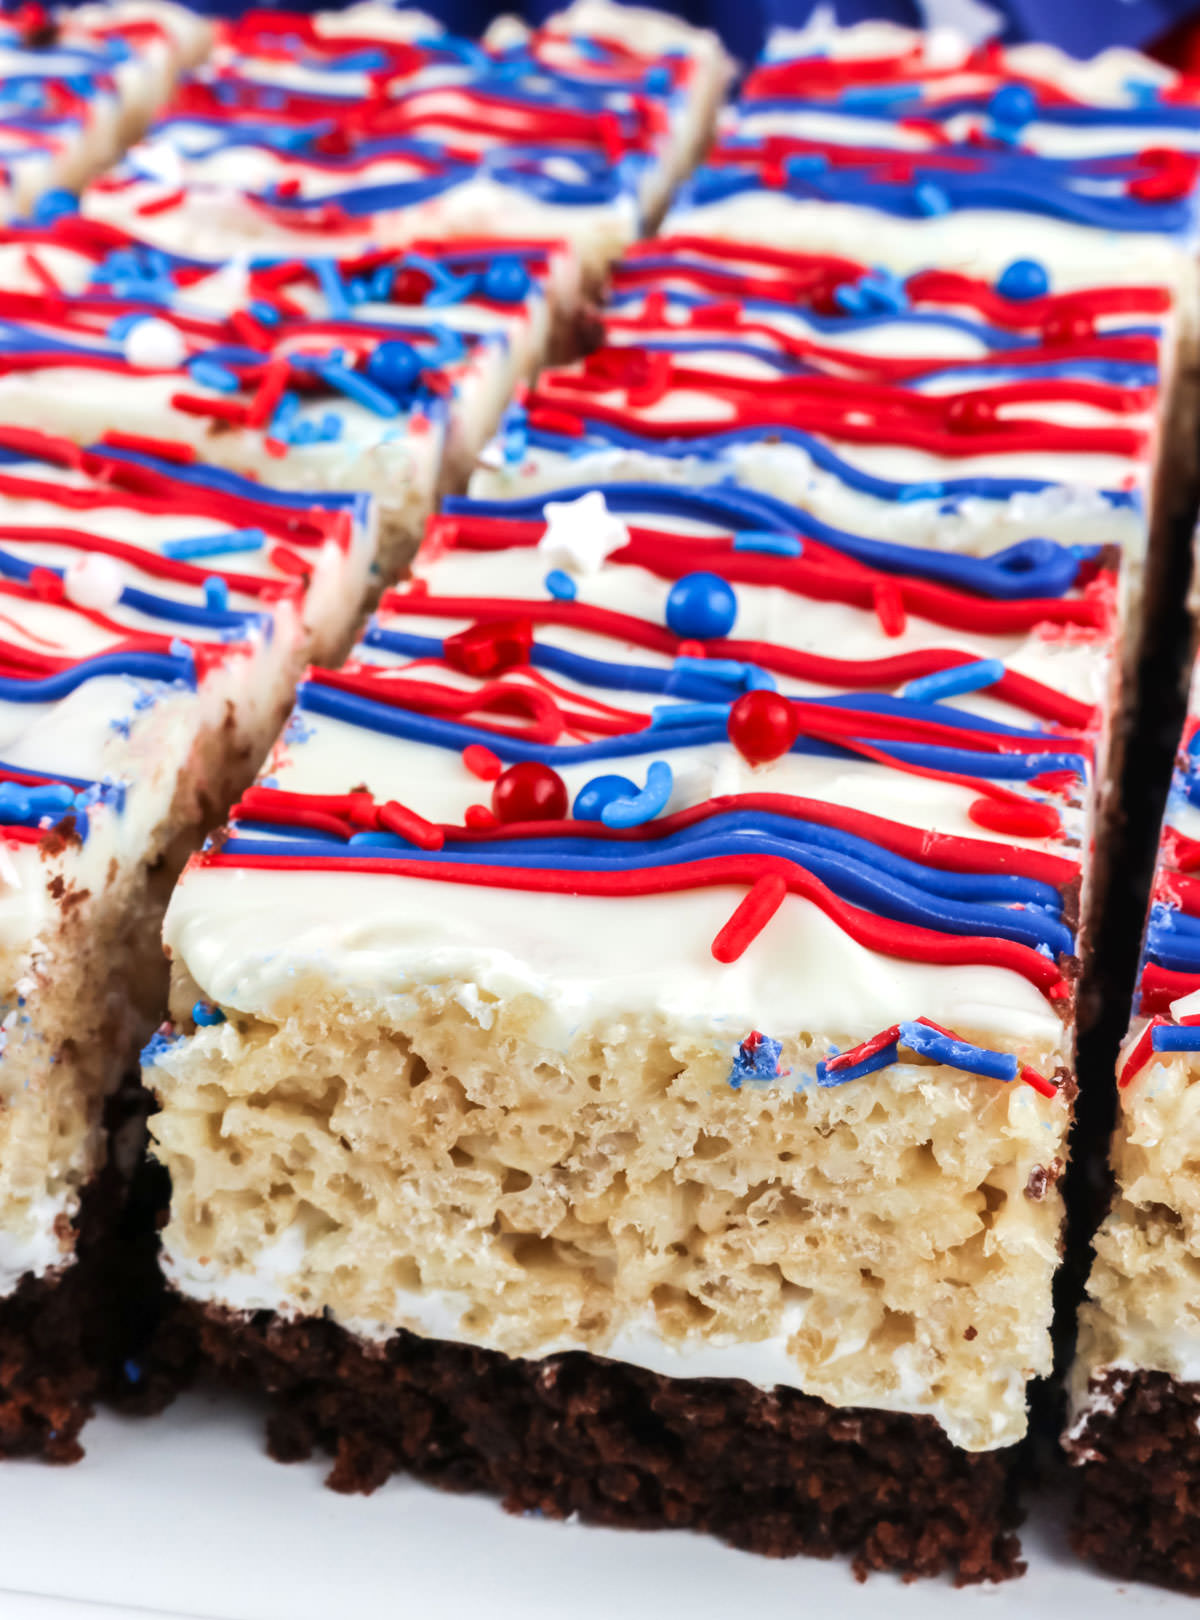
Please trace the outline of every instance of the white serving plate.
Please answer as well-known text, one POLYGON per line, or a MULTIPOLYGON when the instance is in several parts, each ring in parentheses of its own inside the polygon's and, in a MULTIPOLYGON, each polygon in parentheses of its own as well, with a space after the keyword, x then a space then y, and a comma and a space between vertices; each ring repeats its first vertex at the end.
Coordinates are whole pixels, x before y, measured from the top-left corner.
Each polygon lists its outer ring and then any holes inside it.
POLYGON ((956 1590, 942 1582, 903 1583, 880 1575, 858 1585, 844 1564, 758 1558, 687 1533, 611 1531, 508 1515, 487 1498, 451 1496, 399 1478, 369 1497, 343 1497, 323 1489, 324 1462, 278 1466, 263 1453, 260 1422, 248 1405, 193 1394, 153 1421, 100 1416, 83 1434, 88 1456, 71 1469, 17 1462, 0 1465, 0 1620, 174 1620, 183 1616, 220 1620, 812 1620, 1130 1620, 1137 1616, 1200 1620, 1200 1601, 1137 1586, 1121 1587, 1075 1564, 1064 1549, 1060 1504, 1036 1502, 1022 1536, 1031 1570, 1023 1579, 1001 1586, 956 1590))

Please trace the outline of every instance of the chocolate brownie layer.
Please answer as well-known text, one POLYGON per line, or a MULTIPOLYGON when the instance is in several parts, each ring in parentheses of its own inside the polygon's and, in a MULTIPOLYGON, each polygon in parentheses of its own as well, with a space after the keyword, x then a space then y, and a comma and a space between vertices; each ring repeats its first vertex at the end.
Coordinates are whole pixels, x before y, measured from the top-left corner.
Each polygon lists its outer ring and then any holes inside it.
POLYGON ((1142 1370, 1131 1372, 1109 1371, 1100 1382, 1099 1393, 1106 1397, 1075 1442, 1076 1450, 1092 1454, 1080 1467, 1081 1480, 1072 1537, 1075 1550, 1115 1576, 1150 1581, 1200 1595, 1200 1383, 1179 1383, 1165 1373, 1142 1370))
POLYGON ((400 1332, 381 1348, 368 1347, 329 1321, 287 1322, 264 1311, 248 1317, 187 1304, 179 1308, 198 1337, 202 1357, 223 1380, 270 1394, 269 1451, 279 1461, 301 1460, 320 1447, 336 1458, 327 1482, 334 1490, 370 1492, 399 1469, 446 1489, 496 1493, 508 1509, 628 1528, 689 1528, 713 1534, 738 1547, 772 1556, 850 1554, 858 1575, 884 1568, 911 1577, 951 1572, 961 1584, 1020 1574, 1011 1492, 1011 1451, 969 1454, 952 1446, 931 1418, 862 1410, 838 1410, 793 1390, 763 1392, 741 1381, 670 1378, 576 1352, 532 1362, 400 1332))

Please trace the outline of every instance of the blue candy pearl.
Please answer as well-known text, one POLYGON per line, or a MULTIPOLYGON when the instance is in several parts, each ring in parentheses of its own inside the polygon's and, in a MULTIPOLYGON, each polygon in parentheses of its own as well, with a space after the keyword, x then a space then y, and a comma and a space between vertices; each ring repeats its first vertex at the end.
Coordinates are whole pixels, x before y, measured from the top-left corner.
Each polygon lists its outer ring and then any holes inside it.
POLYGON ((1035 115, 1037 108, 1036 98, 1029 88, 1020 84, 1009 84, 996 91, 988 103, 988 110, 993 120, 1002 125, 1019 128, 1030 121, 1035 115))
POLYGON ((672 587, 666 600, 666 623, 673 633, 683 639, 707 639, 725 637, 733 627, 737 613, 737 596, 726 580, 710 572, 696 572, 681 577, 672 587))
POLYGON ((483 277, 482 290, 485 296, 499 302, 514 303, 522 301, 528 294, 532 281, 520 258, 509 255, 501 255, 490 263, 483 277))
POLYGON ((420 356, 410 344, 399 340, 387 340, 379 344, 366 361, 366 374, 370 381, 390 394, 401 396, 407 394, 416 382, 422 367, 420 356))
POLYGON ((606 806, 618 799, 635 797, 639 790, 636 784, 629 779, 615 773, 594 778, 579 791, 573 804, 573 813, 576 820, 599 821, 606 806))
POLYGON ((1017 300, 1030 300, 1044 296, 1049 291, 1049 279, 1046 269, 1039 261, 1032 259, 1019 259, 1008 265, 996 282, 996 289, 1002 296, 1017 300))

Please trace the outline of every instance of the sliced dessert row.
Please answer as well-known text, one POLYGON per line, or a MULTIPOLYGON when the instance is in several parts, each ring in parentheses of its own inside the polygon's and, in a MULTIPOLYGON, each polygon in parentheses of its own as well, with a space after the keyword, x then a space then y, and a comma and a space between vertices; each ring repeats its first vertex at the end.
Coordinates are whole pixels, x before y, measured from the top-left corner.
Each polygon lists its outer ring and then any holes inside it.
MULTIPOLYGON (((0 905, 6 913, 0 1178, 0 1451, 72 1455, 114 1306, 98 1247, 118 1192, 105 1173, 105 1105, 167 1007, 159 922, 175 874, 253 776, 284 718, 305 661, 343 658, 366 607, 415 544, 441 485, 458 486, 510 397, 553 350, 570 352, 583 315, 580 256, 595 276, 662 203, 705 135, 728 70, 715 39, 669 19, 587 4, 565 22, 491 44, 455 39, 420 15, 373 2, 315 18, 265 11, 216 29, 211 62, 190 74, 116 179, 45 198, 37 216, 0 229, 0 589, 9 597, 0 632, 8 739, 0 751, 0 905), (464 186, 477 165, 498 180, 450 218, 422 201, 464 186), (328 187, 353 189, 353 232, 333 230, 323 212, 328 187), (229 204, 227 163, 251 181, 278 162, 285 171, 229 204), (318 204, 279 232, 275 222, 317 188, 318 204), (428 97, 448 97, 436 142, 428 97)), ((110 41, 115 78, 146 120, 208 27, 132 3, 77 12, 60 30, 110 41), (168 22, 180 38, 175 56, 163 56, 168 22)), ((48 50, 37 8, 24 6, 12 23, 48 50)), ((113 154, 94 130, 85 143, 97 166, 113 154)), ((140 132, 132 106, 115 139, 140 132)), ((96 75, 98 108, 115 92, 96 75)))
POLYGON ((88 217, 135 232, 170 252, 225 258, 243 254, 304 255, 316 248, 342 256, 431 236, 513 235, 570 239, 593 286, 613 258, 661 215, 673 186, 700 156, 731 69, 715 36, 661 14, 599 0, 576 0, 536 31, 504 20, 480 43, 433 31, 419 12, 390 12, 390 30, 377 28, 375 3, 306 19, 287 12, 254 11, 224 30, 213 55, 117 169, 90 189, 82 204, 88 217))
POLYGON ((1072 1373, 1070 1424, 1064 1441, 1082 1479, 1075 1530, 1076 1545, 1110 1572, 1200 1591, 1200 1189, 1197 1184, 1197 1108, 1200 1097, 1200 780, 1200 673, 1194 673, 1162 830, 1130 1026, 1116 1065, 1117 1117, 1111 1159, 1114 1188, 1111 1208, 1098 1233, 1072 1373))
POLYGON ((450 499, 344 667, 310 674, 263 775, 180 880, 167 915, 173 1021, 146 1056, 156 1150, 174 1185, 163 1264, 210 1364, 275 1396, 274 1451, 334 1450, 337 1486, 369 1489, 400 1465, 440 1483, 496 1489, 510 1505, 625 1524, 695 1525, 765 1552, 849 1552, 861 1566, 980 1579, 1014 1572, 1013 1469, 1034 1380, 1047 1374, 1080 1014, 1107 862, 1122 722, 1183 476, 1196 326, 1191 87, 1148 66, 1136 105, 1170 150, 1143 151, 1109 60, 1057 84, 1041 60, 917 34, 885 52, 854 30, 775 41, 659 240, 618 263, 595 352, 542 373, 484 452, 467 501, 450 499), (909 129, 888 88, 908 52, 949 104, 909 129), (1088 128, 1089 155, 1055 156, 1014 102, 1088 128), (991 111, 962 128, 948 105, 974 98, 991 111))
POLYGON ((117 158, 163 106, 182 72, 195 66, 208 49, 211 25, 186 7, 171 0, 113 0, 112 4, 46 6, 35 0, 0 7, 0 123, 5 141, 0 176, 0 221, 22 215, 39 205, 52 212, 65 188, 75 189, 117 158))

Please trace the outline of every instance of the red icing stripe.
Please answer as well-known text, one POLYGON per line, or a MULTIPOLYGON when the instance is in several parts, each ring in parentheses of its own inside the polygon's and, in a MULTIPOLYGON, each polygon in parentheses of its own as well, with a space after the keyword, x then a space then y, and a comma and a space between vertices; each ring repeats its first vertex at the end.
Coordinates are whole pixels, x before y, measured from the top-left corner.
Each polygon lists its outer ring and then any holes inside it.
POLYGON ((984 966, 1015 972, 1056 1002, 1070 994, 1057 965, 1029 947, 1007 940, 953 936, 880 917, 838 899, 817 877, 779 858, 735 855, 639 871, 573 872, 481 865, 468 867, 456 863, 342 855, 333 860, 299 856, 241 855, 214 848, 197 858, 199 864, 261 870, 321 870, 395 876, 516 891, 615 898, 681 892, 700 888, 742 885, 752 888, 760 879, 776 875, 783 881, 788 893, 813 903, 858 945, 883 955, 940 966, 984 966))

